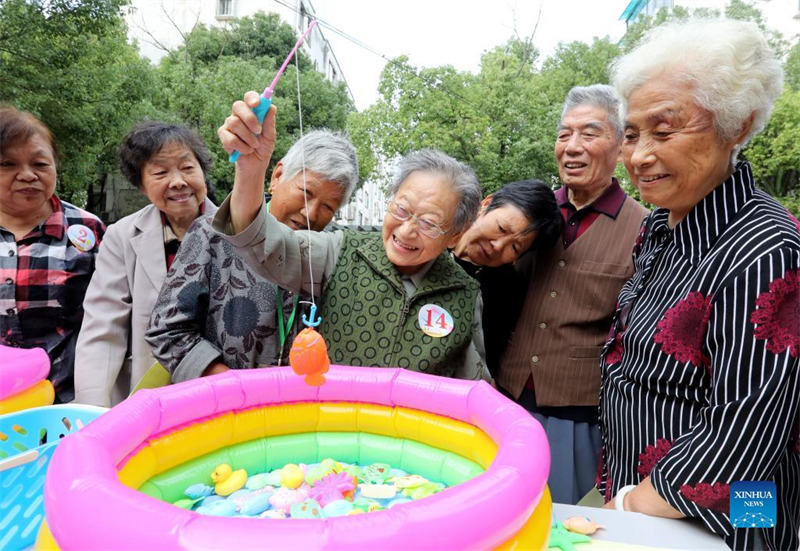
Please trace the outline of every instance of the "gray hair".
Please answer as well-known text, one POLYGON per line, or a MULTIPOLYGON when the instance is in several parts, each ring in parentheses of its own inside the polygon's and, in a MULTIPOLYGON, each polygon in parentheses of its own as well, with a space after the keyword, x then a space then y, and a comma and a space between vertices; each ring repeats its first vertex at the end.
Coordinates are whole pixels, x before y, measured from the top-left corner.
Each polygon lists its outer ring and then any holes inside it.
POLYGON ((317 129, 309 132, 293 144, 281 160, 283 167, 283 179, 290 179, 299 174, 305 165, 306 170, 319 174, 326 180, 338 183, 345 191, 341 204, 345 204, 359 180, 358 163, 355 149, 347 137, 342 133, 324 129, 317 129))
POLYGON ((653 29, 644 42, 627 55, 616 60, 611 69, 613 83, 627 103, 634 90, 667 71, 673 72, 677 78, 692 85, 692 95, 696 104, 711 113, 718 136, 724 141, 734 140, 752 115, 753 121, 750 131, 733 152, 733 162, 739 150, 767 124, 774 102, 781 93, 783 82, 783 70, 756 23, 726 19, 703 19, 697 18, 664 25, 653 29))
POLYGON ((603 109, 607 114, 608 121, 618 142, 622 140, 624 129, 622 121, 622 99, 614 88, 605 84, 596 84, 589 86, 575 86, 567 94, 561 116, 562 121, 570 109, 585 105, 589 105, 603 109))
POLYGON ((451 230, 455 233, 459 233, 470 226, 476 219, 481 199, 481 189, 477 177, 472 169, 463 163, 438 150, 432 149, 422 149, 408 154, 401 159, 396 169, 390 192, 392 196, 396 195, 402 185, 411 174, 417 171, 435 173, 443 177, 450 185, 459 198, 451 230))

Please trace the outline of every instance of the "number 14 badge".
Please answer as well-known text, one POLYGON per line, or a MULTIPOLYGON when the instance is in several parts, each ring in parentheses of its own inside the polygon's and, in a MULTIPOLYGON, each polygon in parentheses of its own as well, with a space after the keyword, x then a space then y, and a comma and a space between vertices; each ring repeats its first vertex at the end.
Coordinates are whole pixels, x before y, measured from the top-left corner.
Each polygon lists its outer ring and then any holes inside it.
POLYGON ((418 315, 419 326, 425 334, 434 337, 444 337, 451 333, 454 327, 453 319, 450 313, 440 306, 433 304, 426 304, 420 308, 418 315))

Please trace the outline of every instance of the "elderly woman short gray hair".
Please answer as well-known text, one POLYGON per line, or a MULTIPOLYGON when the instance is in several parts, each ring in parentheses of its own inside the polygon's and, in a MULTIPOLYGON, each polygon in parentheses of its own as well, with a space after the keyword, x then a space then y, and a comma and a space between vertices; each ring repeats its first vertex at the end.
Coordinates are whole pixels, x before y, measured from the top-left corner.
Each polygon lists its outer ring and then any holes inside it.
POLYGON ((457 205, 453 222, 452 233, 459 233, 471 226, 477 215, 481 199, 481 189, 477 177, 474 172, 469 166, 438 150, 432 149, 421 149, 408 154, 401 159, 397 166, 390 191, 391 195, 395 195, 411 173, 418 171, 429 172, 439 174, 452 186, 453 190, 460 199, 457 205))
POLYGON ((735 160, 743 145, 764 127, 782 85, 780 64, 755 23, 728 20, 690 20, 655 29, 635 50, 615 63, 612 80, 627 102, 622 157, 632 181, 644 199, 657 207, 645 220, 633 252, 634 274, 620 291, 613 325, 601 359, 600 421, 603 434, 603 456, 598 485, 609 507, 670 518, 695 517, 734 549, 797 549, 800 545, 800 335, 798 331, 798 294, 800 290, 800 238, 795 221, 777 201, 756 187, 757 176, 746 161, 735 160), (777 515, 767 519, 735 498, 747 480, 771 485, 775 492, 777 515))

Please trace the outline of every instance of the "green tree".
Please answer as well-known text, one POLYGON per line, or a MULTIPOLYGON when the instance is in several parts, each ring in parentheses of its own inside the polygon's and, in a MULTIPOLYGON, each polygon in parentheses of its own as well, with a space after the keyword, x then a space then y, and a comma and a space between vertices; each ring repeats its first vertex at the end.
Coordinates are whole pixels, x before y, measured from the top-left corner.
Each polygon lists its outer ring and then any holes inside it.
POLYGON ((556 128, 565 94, 574 85, 607 81, 606 67, 619 49, 606 38, 594 41, 591 45, 576 42, 560 46, 555 55, 537 67, 538 54, 528 43, 514 39, 483 54, 479 74, 457 71, 450 66, 421 69, 411 66, 405 58, 399 58, 386 65, 379 86, 379 100, 366 111, 349 116, 348 127, 359 150, 373 151, 377 159, 371 176, 386 182, 386 168, 399 156, 422 147, 436 147, 474 167, 487 193, 510 181, 535 177, 554 183, 558 179, 553 153, 556 128))
POLYGON ((772 115, 765 129, 753 139, 743 151, 742 156, 752 163, 760 187, 776 197, 795 195, 800 191, 800 92, 787 87, 775 103, 772 115))
POLYGON ((789 87, 796 91, 800 91, 800 42, 797 42, 790 50, 785 63, 785 84, 789 87))
MULTIPOLYGON (((162 59, 157 71, 159 92, 153 102, 168 119, 186 123, 194 127, 208 144, 214 160, 210 178, 223 194, 232 188, 233 171, 216 135, 216 130, 230 113, 230 105, 248 90, 261 90, 271 81, 283 60, 297 40, 296 34, 289 25, 281 23, 277 15, 259 13, 254 16, 236 19, 229 28, 210 28, 200 25, 187 34, 184 45, 162 59)), ((355 109, 343 83, 333 84, 316 71, 301 49, 298 53, 300 68, 300 98, 304 130, 319 127, 343 130, 348 114, 355 109)), ((300 134, 296 66, 293 60, 273 95, 273 102, 278 110, 277 124, 278 138, 272 164, 280 159, 300 134)))
POLYGON ((34 113, 52 130, 61 153, 58 193, 63 198, 81 205, 85 203, 88 188, 116 164, 115 149, 121 136, 133 121, 153 110, 145 99, 152 94, 154 83, 150 67, 127 42, 126 30, 121 11, 128 0, 6 0, 0 3, 0 101, 34 113))

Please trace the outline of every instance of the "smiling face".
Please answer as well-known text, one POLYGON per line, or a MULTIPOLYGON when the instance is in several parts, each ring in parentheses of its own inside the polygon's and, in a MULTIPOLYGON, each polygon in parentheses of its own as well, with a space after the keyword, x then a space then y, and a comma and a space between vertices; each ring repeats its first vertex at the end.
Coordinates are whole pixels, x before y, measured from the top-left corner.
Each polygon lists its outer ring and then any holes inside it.
POLYGON ((416 273, 423 265, 439 256, 446 248, 455 246, 461 234, 453 234, 451 230, 459 198, 451 185, 438 174, 414 170, 403 182, 392 200, 408 212, 441 228, 445 233, 435 238, 421 233, 416 219, 412 217, 404 221, 399 220, 387 210, 383 225, 382 236, 387 256, 400 272, 406 274, 416 273))
POLYGON ((480 266, 496 267, 516 261, 522 253, 528 250, 537 237, 538 231, 527 231, 531 222, 518 207, 512 204, 504 204, 490 211, 486 211, 491 201, 491 197, 487 197, 483 202, 478 218, 462 236, 455 250, 456 255, 480 266))
POLYGON ((559 125, 555 147, 555 155, 558 165, 559 176, 562 183, 568 187, 570 191, 587 195, 594 195, 610 184, 620 152, 620 145, 608 120, 608 114, 603 108, 587 104, 575 106, 566 112, 559 125))
POLYGON ((4 147, 4 153, 0 155, 0 213, 15 218, 45 218, 50 212, 50 199, 54 192, 57 178, 56 163, 53 151, 47 140, 38 134, 34 134, 26 141, 4 147))
POLYGON ((341 184, 326 179, 318 173, 305 170, 305 191, 302 171, 289 178, 284 178, 283 165, 279 162, 273 171, 270 184, 270 191, 272 195, 270 202, 270 213, 279 221, 295 230, 307 229, 307 216, 310 223, 310 229, 314 231, 322 231, 331 220, 340 206, 345 194, 345 189, 341 184))
POLYGON ((623 145, 623 160, 634 185, 639 189, 642 199, 670 211, 669 220, 672 225, 676 224, 701 200, 731 173, 731 156, 736 140, 722 142, 717 134, 711 113, 696 104, 691 94, 692 89, 690 84, 660 74, 635 90, 629 98, 623 145))
POLYGON ((199 208, 206 198, 207 190, 203 171, 192 150, 180 143, 167 143, 142 166, 141 173, 142 191, 157 208, 164 213, 172 225, 185 229, 199 214, 199 208))

